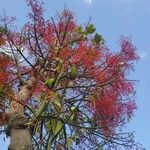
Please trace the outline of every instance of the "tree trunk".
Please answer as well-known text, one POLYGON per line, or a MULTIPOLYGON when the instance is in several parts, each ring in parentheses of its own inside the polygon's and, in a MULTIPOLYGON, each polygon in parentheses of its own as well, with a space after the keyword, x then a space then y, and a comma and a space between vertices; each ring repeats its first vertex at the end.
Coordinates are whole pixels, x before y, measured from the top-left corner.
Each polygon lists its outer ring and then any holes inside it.
MULTIPOLYGON (((32 143, 32 135, 26 124, 27 122, 28 124, 28 119, 25 117, 24 112, 24 106, 20 104, 15 101, 12 100, 11 104, 10 115, 9 123, 8 128, 8 133, 10 137, 10 144, 8 150, 33 150, 32 143)), ((36 80, 35 77, 31 77, 27 82, 27 83, 23 85, 18 93, 15 97, 15 98, 21 102, 25 102, 30 96, 30 91, 35 84, 36 84, 36 80)))
POLYGON ((10 134, 11 140, 10 145, 8 149, 9 150, 33 150, 32 145, 32 140, 31 135, 28 129, 17 129, 13 128, 12 130, 11 128, 10 134))

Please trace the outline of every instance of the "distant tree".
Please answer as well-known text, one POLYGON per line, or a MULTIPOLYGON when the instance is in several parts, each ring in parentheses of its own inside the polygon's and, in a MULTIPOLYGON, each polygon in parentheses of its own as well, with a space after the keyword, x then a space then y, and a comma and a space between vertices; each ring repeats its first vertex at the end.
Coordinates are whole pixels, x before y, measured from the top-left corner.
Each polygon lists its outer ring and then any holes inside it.
POLYGON ((120 43, 120 49, 117 53, 112 52, 106 47, 105 42, 101 35, 95 32, 96 30, 95 26, 89 22, 85 26, 78 25, 73 16, 72 12, 66 9, 62 12, 49 20, 45 20, 43 16, 44 10, 41 3, 37 0, 27 0, 28 5, 32 8, 28 16, 31 20, 21 28, 21 31, 17 31, 13 24, 13 18, 5 17, 1 19, 0 36, 0 122, 1 128, 11 139, 9 150, 59 150, 84 149, 91 150, 118 149, 122 148, 126 149, 132 149, 137 147, 133 139, 133 133, 122 132, 122 127, 132 118, 136 105, 134 99, 134 81, 127 79, 128 72, 133 70, 133 61, 137 61, 138 57, 129 38, 121 38, 120 43))

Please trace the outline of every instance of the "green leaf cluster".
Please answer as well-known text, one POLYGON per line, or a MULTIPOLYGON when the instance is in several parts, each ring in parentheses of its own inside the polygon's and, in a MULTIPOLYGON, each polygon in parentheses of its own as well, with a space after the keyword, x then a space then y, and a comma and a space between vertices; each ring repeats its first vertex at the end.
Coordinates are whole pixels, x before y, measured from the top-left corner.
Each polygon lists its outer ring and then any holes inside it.
POLYGON ((62 127, 63 125, 63 123, 62 123, 56 119, 55 118, 51 118, 49 122, 47 124, 47 129, 54 135, 58 133, 62 127))
POLYGON ((70 71, 71 76, 76 76, 78 72, 76 66, 72 66, 71 69, 71 73, 70 71))
POLYGON ((96 30, 95 26, 93 24, 89 24, 89 26, 88 24, 84 30, 82 26, 79 26, 76 30, 77 33, 82 34, 88 35, 89 34, 93 34, 96 30))
POLYGON ((45 85, 49 87, 50 88, 54 86, 55 84, 55 78, 50 78, 45 80, 45 85))
POLYGON ((104 38, 103 40, 102 36, 97 33, 96 33, 94 37, 94 43, 98 45, 101 44, 105 43, 104 42, 104 38))
POLYGON ((1 26, 0 27, 0 35, 5 35, 7 33, 7 29, 5 27, 1 26))
POLYGON ((0 85, 0 95, 1 97, 4 93, 4 86, 2 85, 0 85))
POLYGON ((83 34, 84 32, 83 28, 81 27, 83 26, 79 26, 78 28, 77 26, 76 32, 80 34, 83 34))
POLYGON ((93 34, 96 30, 95 26, 93 24, 89 24, 86 28, 85 33, 86 35, 91 34, 93 34))

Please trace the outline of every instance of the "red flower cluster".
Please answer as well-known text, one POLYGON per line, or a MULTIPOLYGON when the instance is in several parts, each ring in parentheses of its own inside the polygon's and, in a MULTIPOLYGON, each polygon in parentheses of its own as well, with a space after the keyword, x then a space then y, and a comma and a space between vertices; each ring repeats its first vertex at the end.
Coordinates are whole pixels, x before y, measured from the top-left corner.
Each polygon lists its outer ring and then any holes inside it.
POLYGON ((9 70, 12 65, 12 61, 4 54, 2 53, 4 52, 1 52, 0 57, 0 84, 4 85, 8 80, 9 78, 10 80, 11 75, 9 71, 9 70))
MULTIPOLYGON (((48 88, 44 82, 48 79, 54 79, 56 83, 50 82, 48 87, 53 88, 52 84, 56 84, 54 91, 60 90, 66 87, 65 93, 61 92, 67 97, 67 88, 73 89, 75 91, 80 92, 80 96, 84 93, 81 87, 88 87, 89 91, 86 97, 88 97, 88 104, 86 107, 90 106, 97 124, 101 127, 102 132, 107 136, 112 135, 115 131, 116 127, 124 124, 127 119, 131 118, 136 107, 134 100, 135 99, 123 100, 134 94, 133 82, 127 80, 127 75, 129 70, 133 69, 133 61, 139 59, 135 52, 135 48, 130 40, 123 37, 120 42, 121 47, 121 51, 117 53, 111 53, 105 45, 95 41, 94 33, 91 31, 87 33, 85 28, 79 27, 74 19, 71 11, 66 10, 60 15, 50 21, 45 21, 43 17, 43 9, 37 0, 27 0, 29 5, 31 6, 32 12, 28 14, 32 21, 32 22, 25 25, 25 32, 24 41, 22 41, 19 34, 12 33, 12 40, 15 43, 8 41, 12 44, 22 46, 21 42, 25 45, 25 54, 19 49, 16 50, 18 55, 23 59, 23 63, 21 63, 15 68, 22 70, 21 73, 29 67, 31 71, 24 76, 25 79, 29 79, 32 71, 37 78, 37 83, 31 90, 32 95, 37 96, 48 88), (26 56, 29 53, 33 53, 30 57, 26 56), (25 60, 28 65, 24 65, 25 60), (81 82, 85 80, 85 85, 81 82)), ((11 65, 11 60, 0 54, 0 84, 4 84, 10 76, 9 68, 11 65)), ((0 47, 4 42, 0 35, 0 47)), ((89 30, 93 30, 92 24, 89 30)), ((53 95, 50 93, 49 97, 53 95)))
POLYGON ((134 91, 133 82, 129 80, 128 81, 126 76, 129 70, 129 69, 133 69, 133 66, 132 61, 137 60, 138 58, 137 54, 135 53, 135 49, 131 43, 132 42, 127 39, 123 39, 121 45, 121 52, 115 55, 116 54, 110 54, 105 58, 105 62, 102 64, 100 68, 95 71, 93 69, 91 75, 95 78, 96 81, 102 85, 102 88, 96 87, 98 88, 94 90, 101 91, 99 92, 99 96, 94 99, 96 100, 91 100, 91 107, 94 113, 95 118, 96 118, 98 123, 102 128, 103 133, 108 136, 109 135, 114 133, 116 127, 125 123, 127 119, 131 118, 135 109, 136 109, 136 105, 134 101, 134 99, 130 98, 129 97, 134 95, 134 91))

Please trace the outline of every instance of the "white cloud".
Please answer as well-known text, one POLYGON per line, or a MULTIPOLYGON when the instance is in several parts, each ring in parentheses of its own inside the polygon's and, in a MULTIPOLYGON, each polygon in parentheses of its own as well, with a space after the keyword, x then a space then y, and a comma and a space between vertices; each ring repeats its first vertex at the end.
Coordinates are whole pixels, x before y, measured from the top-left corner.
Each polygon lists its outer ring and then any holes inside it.
POLYGON ((92 0, 84 0, 85 2, 91 4, 92 2, 92 0))

